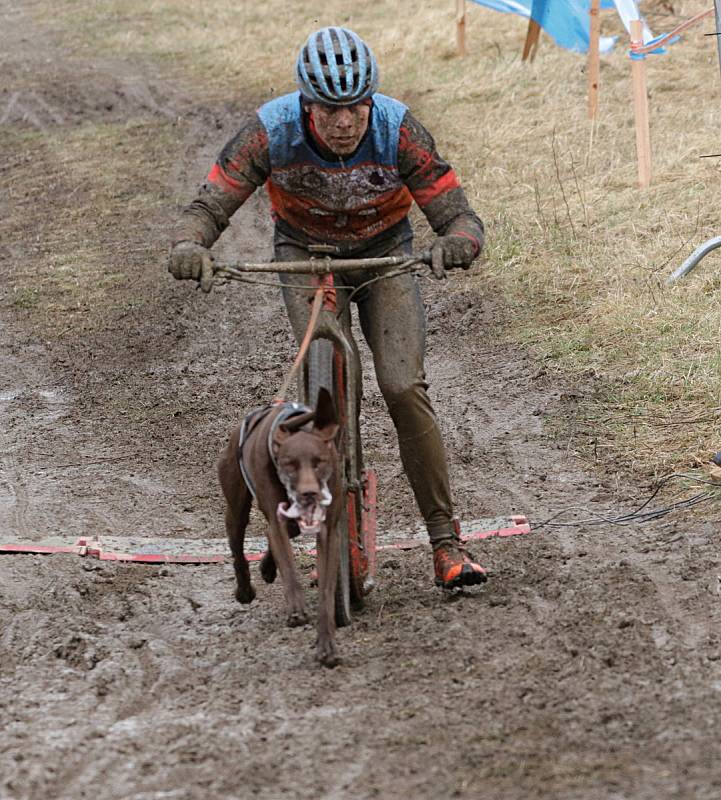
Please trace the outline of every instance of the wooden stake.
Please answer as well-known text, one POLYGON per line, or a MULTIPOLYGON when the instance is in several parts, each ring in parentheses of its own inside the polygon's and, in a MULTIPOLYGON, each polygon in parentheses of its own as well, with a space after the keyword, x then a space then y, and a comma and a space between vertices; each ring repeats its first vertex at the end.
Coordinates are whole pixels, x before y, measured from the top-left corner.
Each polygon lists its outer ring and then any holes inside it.
MULTIPOLYGON (((650 185, 651 177, 651 152, 645 59, 632 59, 632 75, 636 131, 636 145, 637 151, 639 187, 645 189, 650 185)), ((643 26, 641 20, 634 20, 630 22, 632 47, 643 45, 643 26)))
POLYGON ((716 37, 717 49, 720 68, 721 66, 721 34, 721 10, 721 0, 714 0, 714 5, 716 29, 717 34, 716 37))
POLYGON ((522 56, 522 61, 530 60, 532 63, 535 58, 539 42, 541 27, 533 18, 529 18, 526 40, 525 41, 522 56))
POLYGON ((456 37, 458 54, 461 56, 466 56, 466 11, 465 0, 456 0, 456 37))
POLYGON ((591 0, 590 15, 588 60, 587 64, 588 82, 588 118, 595 121, 598 114, 598 104, 600 73, 600 0, 591 0))

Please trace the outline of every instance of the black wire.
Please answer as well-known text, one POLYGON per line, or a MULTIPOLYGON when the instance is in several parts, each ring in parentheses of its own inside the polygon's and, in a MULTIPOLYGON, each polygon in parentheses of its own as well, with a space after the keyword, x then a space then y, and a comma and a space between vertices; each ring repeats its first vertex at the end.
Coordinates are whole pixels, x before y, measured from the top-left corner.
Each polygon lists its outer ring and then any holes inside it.
POLYGON ((711 492, 703 492, 676 503, 668 507, 639 516, 635 521, 640 523, 647 522, 665 515, 675 510, 690 508, 712 498, 716 495, 711 492))
POLYGON ((719 496, 716 492, 702 492, 662 508, 640 513, 656 496, 663 487, 672 480, 681 478, 695 482, 721 488, 721 484, 682 473, 673 473, 662 478, 650 496, 637 508, 632 512, 614 517, 606 516, 592 512, 585 507, 575 506, 565 508, 543 521, 532 525, 533 531, 545 526, 554 527, 577 527, 581 525, 593 525, 610 524, 620 526, 626 526, 635 522, 641 524, 664 516, 676 510, 689 508, 719 496), (567 523, 553 521, 557 518, 576 510, 583 511, 591 515, 589 518, 567 523))

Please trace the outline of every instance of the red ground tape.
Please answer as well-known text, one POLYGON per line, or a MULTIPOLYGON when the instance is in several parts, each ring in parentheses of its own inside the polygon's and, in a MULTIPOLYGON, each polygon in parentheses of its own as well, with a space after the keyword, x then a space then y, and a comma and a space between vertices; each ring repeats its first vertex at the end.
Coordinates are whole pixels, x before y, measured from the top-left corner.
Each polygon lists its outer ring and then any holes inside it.
POLYGON ((0 553, 11 554, 71 554, 95 558, 102 561, 134 562, 139 563, 166 563, 189 564, 222 563, 228 558, 223 555, 211 555, 135 554, 123 553, 104 550, 99 540, 95 539, 79 538, 73 546, 44 546, 40 545, 8 544, 0 545, 0 553))
POLYGON ((473 540, 482 540, 496 536, 502 538, 511 536, 527 534, 532 532, 530 524, 525 516, 518 515, 510 517, 514 524, 513 526, 489 531, 471 533, 466 536, 462 537, 464 541, 473 540))
MULTIPOLYGON (((502 538, 531 533, 532 529, 526 517, 518 515, 510 518, 514 523, 512 527, 501 528, 485 531, 472 532, 468 534, 461 536, 463 542, 474 540, 482 540, 497 537, 502 538)), ((422 546, 427 543, 416 539, 411 540, 402 540, 391 544, 380 546, 376 549, 383 550, 395 549, 402 550, 407 550, 422 546)))
POLYGON ((77 546, 48 546, 34 545, 12 544, 0 545, 0 553, 13 554, 11 553, 28 554, 49 554, 62 553, 80 555, 86 555, 85 548, 77 546))
MULTIPOLYGON (((203 564, 222 563, 229 560, 230 556, 218 555, 152 554, 148 553, 132 554, 103 550, 101 542, 97 539, 83 538, 78 539, 73 546, 50 546, 13 543, 0 545, 0 554, 33 554, 44 555, 60 553, 77 555, 94 558, 104 561, 112 561, 157 564, 203 564)), ((463 541, 482 540, 494 537, 502 538, 531 533, 532 529, 525 516, 512 516, 513 526, 484 531, 473 532, 461 537, 463 541)), ((417 539, 408 539, 377 547, 377 551, 390 550, 408 550, 423 546, 427 543, 417 539)), ((252 562, 260 561, 264 554, 246 554, 247 561, 252 562)), ((315 550, 310 550, 307 554, 315 556, 315 550)))

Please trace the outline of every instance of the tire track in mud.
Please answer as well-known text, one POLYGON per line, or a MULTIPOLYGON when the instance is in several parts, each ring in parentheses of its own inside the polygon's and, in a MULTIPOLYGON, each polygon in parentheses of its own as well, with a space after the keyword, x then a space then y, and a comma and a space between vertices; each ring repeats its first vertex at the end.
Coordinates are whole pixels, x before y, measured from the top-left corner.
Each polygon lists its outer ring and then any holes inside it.
MULTIPOLYGON (((74 509, 65 523, 57 514, 64 500, 62 487, 58 493, 55 486, 72 485, 82 463, 91 460, 86 453, 79 452, 78 431, 67 424, 66 418, 71 412, 74 401, 72 394, 56 377, 46 362, 46 348, 26 341, 22 349, 14 347, 0 355, 0 482, 6 486, 6 496, 0 499, 0 526, 3 532, 3 541, 35 541, 49 535, 78 533, 82 531, 80 520, 89 505, 81 500, 83 492, 82 480, 72 500, 68 499, 68 509, 74 509), (56 465, 58 460, 78 463, 56 465)), ((3 326, 10 342, 23 341, 23 336, 8 326, 3 326)), ((86 530, 93 531, 93 524, 89 523, 86 530)))
POLYGON ((690 654, 707 651, 718 638, 718 626, 721 619, 721 600, 716 593, 721 567, 721 558, 706 558, 706 563, 698 564, 691 554, 693 539, 700 545, 702 537, 708 541, 713 541, 712 525, 701 526, 706 529, 705 535, 699 532, 687 536, 678 530, 678 526, 672 523, 664 526, 659 537, 648 540, 634 561, 654 585, 660 613, 652 626, 654 642, 660 651, 667 651, 675 642, 690 654), (674 548, 674 544, 679 544, 682 549, 674 548))
MULTIPOLYGON (((6 489, 0 496, 0 529, 17 531, 20 536, 26 536, 28 532, 26 517, 28 506, 28 493, 22 479, 21 471, 13 451, 17 446, 10 436, 10 431, 15 428, 16 415, 12 413, 13 406, 23 392, 24 379, 14 380, 19 370, 17 360, 5 352, 0 358, 0 374, 2 378, 0 382, 0 492, 3 485, 6 489)), ((0 318, 0 330, 2 341, 11 342, 11 330, 0 318)))
MULTIPOLYGON (((28 367, 21 365, 20 360, 6 352, 0 356, 0 373, 2 380, 0 387, 0 486, 6 486, 5 496, 0 496, 0 526, 5 536, 14 531, 21 539, 31 536, 28 520, 31 502, 27 482, 25 466, 19 463, 16 454, 21 447, 20 442, 10 435, 19 429, 22 439, 27 440, 27 435, 22 428, 23 408, 31 404, 44 405, 42 401, 52 394, 46 390, 39 390, 36 378, 28 367)), ((4 341, 11 341, 9 327, 0 324, 4 341)), ((47 414, 44 421, 52 422, 55 417, 52 412, 47 414)))
POLYGON ((131 116, 173 120, 193 110, 189 104, 189 99, 167 80, 155 80, 152 70, 145 70, 120 59, 89 60, 71 52, 66 41, 59 53, 56 38, 38 20, 32 3, 19 4, 3 0, 0 4, 4 32, 0 63, 4 78, 4 89, 0 102, 0 125, 17 130, 31 128, 46 134, 58 128, 85 124, 92 120, 101 120, 107 123, 125 122, 131 116))
MULTIPOLYGON (((5 506, 11 510, 12 516, 12 522, 5 530, 17 531, 19 538, 26 539, 29 533, 28 527, 25 521, 29 503, 27 491, 21 480, 16 459, 9 455, 4 455, 0 461, 0 485, 6 486, 6 497, 0 496, 0 507, 5 506)), ((0 447, 6 454, 9 443, 0 436, 0 447)))

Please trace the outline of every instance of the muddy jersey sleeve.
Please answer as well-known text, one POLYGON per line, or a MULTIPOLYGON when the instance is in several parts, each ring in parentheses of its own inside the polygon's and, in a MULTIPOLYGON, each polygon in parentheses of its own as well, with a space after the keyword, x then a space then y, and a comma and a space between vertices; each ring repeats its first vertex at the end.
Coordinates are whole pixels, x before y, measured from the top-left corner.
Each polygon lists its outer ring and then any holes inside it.
POLYGON ((256 189, 264 184, 270 173, 270 159, 267 134, 258 117, 254 115, 225 146, 193 201, 183 209, 180 222, 174 231, 173 242, 192 241, 210 247, 227 227, 231 217, 235 212, 256 189))
POLYGON ((438 153, 432 135, 407 111, 400 129, 398 159, 400 175, 437 235, 462 235, 472 240, 476 246, 476 255, 482 250, 484 238, 483 223, 471 208, 454 170, 438 153))

